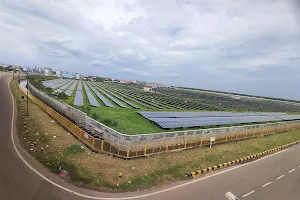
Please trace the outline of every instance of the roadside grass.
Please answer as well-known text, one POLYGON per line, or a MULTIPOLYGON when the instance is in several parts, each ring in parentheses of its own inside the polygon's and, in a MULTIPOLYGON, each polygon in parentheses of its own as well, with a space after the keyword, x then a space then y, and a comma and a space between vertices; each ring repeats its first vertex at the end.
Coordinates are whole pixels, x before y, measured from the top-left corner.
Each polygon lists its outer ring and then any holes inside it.
POLYGON ((128 191, 146 189, 182 180, 191 179, 186 173, 229 161, 280 146, 295 141, 300 140, 300 130, 293 131, 280 134, 213 146, 212 149, 205 147, 167 154, 146 158, 128 160, 124 160, 103 154, 93 153, 77 140, 67 131, 60 126, 48 115, 36 105, 29 101, 29 116, 24 116, 21 112, 26 113, 26 108, 25 103, 21 104, 21 92, 17 93, 17 81, 11 83, 11 88, 15 96, 18 108, 17 125, 19 138, 23 147, 34 157, 53 173, 58 174, 64 169, 69 173, 70 179, 74 184, 78 183, 82 186, 101 190, 106 189, 111 190, 128 191), (119 178, 119 172, 123 174, 122 178, 119 178), (26 122, 26 130, 24 127, 24 122, 26 122))

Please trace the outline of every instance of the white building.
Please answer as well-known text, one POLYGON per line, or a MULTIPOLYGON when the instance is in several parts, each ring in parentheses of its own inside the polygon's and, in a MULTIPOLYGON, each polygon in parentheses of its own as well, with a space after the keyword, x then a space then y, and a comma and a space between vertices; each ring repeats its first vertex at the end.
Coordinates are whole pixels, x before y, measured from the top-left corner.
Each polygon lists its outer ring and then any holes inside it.
POLYGON ((152 86, 144 86, 144 91, 152 92, 153 90, 152 86))
POLYGON ((80 74, 76 73, 75 77, 77 78, 75 79, 80 79, 81 75, 80 77, 80 74))
POLYGON ((62 77, 62 75, 61 71, 56 71, 56 76, 58 77, 62 77))
POLYGON ((53 75, 52 70, 51 68, 44 68, 44 75, 47 76, 52 76, 53 75))

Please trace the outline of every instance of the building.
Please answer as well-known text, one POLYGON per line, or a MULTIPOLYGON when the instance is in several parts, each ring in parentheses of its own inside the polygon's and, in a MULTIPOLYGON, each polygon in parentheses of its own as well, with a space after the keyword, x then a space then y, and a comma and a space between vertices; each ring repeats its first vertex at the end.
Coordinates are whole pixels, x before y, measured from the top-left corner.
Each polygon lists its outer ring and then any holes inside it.
POLYGON ((137 83, 137 81, 135 80, 119 80, 120 83, 137 83))
POLYGON ((80 74, 76 73, 75 77, 76 79, 80 79, 81 75, 80 77, 80 74))
POLYGON ((152 92, 153 90, 152 86, 144 86, 144 91, 152 92))
POLYGON ((62 75, 61 71, 56 71, 56 76, 58 77, 62 77, 62 75))
POLYGON ((52 69, 50 68, 44 68, 43 72, 44 70, 44 75, 47 76, 52 76, 53 74, 52 69))

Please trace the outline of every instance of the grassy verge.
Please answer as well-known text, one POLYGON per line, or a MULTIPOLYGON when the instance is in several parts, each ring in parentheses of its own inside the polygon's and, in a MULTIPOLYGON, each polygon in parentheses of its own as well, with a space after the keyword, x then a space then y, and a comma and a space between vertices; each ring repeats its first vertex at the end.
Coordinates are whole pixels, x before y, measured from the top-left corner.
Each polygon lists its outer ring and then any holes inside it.
POLYGON ((53 173, 58 174, 63 170, 67 171, 69 175, 66 179, 76 183, 81 182, 94 188, 111 189, 126 191, 156 187, 160 185, 190 178, 185 175, 188 172, 228 161, 263 151, 295 141, 300 139, 300 130, 275 135, 271 136, 214 146, 212 149, 207 148, 195 149, 169 154, 164 154, 159 156, 141 159, 125 160, 101 154, 94 153, 86 148, 70 134, 66 130, 61 127, 36 105, 30 102, 29 105, 29 117, 22 115, 22 109, 27 108, 20 101, 21 97, 17 90, 17 83, 15 80, 11 85, 12 90, 16 98, 18 107, 18 135, 23 146, 30 154, 43 164, 53 173), (120 171, 123 175, 123 178, 118 178, 120 171), (24 127, 24 122, 26 122, 26 130, 24 127))

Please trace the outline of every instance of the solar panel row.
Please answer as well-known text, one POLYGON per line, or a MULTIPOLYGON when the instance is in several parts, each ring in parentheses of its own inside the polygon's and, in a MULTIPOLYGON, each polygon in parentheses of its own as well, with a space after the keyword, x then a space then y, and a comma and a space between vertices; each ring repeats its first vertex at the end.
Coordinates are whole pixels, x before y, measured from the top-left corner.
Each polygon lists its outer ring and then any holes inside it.
POLYGON ((51 86, 49 87, 53 89, 54 89, 58 88, 68 82, 69 80, 64 79, 60 79, 63 81, 59 81, 61 82, 55 84, 51 86))
POLYGON ((65 93, 67 96, 71 96, 78 82, 79 81, 74 81, 72 85, 65 91, 65 93))
POLYGON ((114 102, 118 105, 123 108, 124 108, 128 107, 126 106, 111 95, 106 92, 97 86, 96 86, 99 91, 101 92, 114 102))
POLYGON ((287 113, 253 113, 249 112, 245 113, 227 112, 156 112, 146 111, 144 112, 139 112, 139 114, 140 114, 146 118, 185 118, 204 117, 224 117, 243 116, 273 116, 284 115, 287 113))
POLYGON ((73 81, 70 80, 68 81, 64 84, 57 88, 52 94, 57 94, 62 92, 68 87, 72 84, 73 81))
POLYGON ((84 104, 84 102, 82 92, 82 86, 81 81, 79 81, 76 92, 73 104, 77 106, 83 106, 84 104))
POLYGON ((109 101, 95 89, 92 85, 87 82, 87 83, 98 97, 107 107, 114 107, 110 101, 109 101))
POLYGON ((132 107, 138 109, 139 109, 139 107, 126 100, 118 95, 113 93, 102 87, 100 88, 106 91, 106 92, 114 96, 122 101, 126 103, 132 107))
POLYGON ((88 87, 85 83, 86 82, 83 82, 84 88, 86 92, 88 99, 91 105, 96 107, 100 107, 99 103, 97 101, 94 96, 91 92, 88 87))
POLYGON ((121 93, 113 88, 111 88, 109 87, 110 90, 114 92, 120 96, 124 97, 130 100, 143 106, 147 108, 152 109, 152 107, 142 102, 130 97, 126 95, 121 93))
POLYGON ((286 120, 295 120, 300 119, 300 115, 289 115, 285 113, 243 113, 221 112, 137 112, 144 117, 156 123, 163 128, 177 128, 192 127, 196 127, 210 125, 217 125, 240 124, 261 122, 279 121, 286 120))

